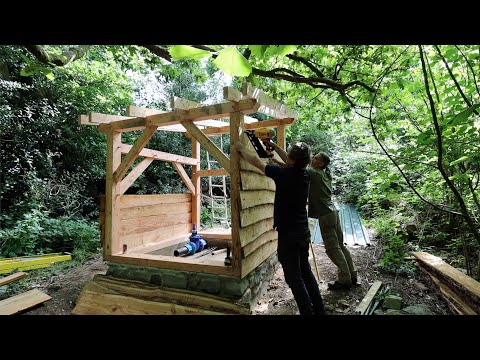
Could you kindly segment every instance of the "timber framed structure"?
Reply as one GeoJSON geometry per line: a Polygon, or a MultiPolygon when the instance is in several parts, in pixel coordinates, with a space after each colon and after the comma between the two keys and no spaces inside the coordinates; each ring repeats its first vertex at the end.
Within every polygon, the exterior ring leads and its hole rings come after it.
{"type": "Polygon", "coordinates": [[[298,117],[297,113],[248,83],[244,83],[241,91],[225,86],[223,93],[225,102],[212,105],[202,105],[188,100],[177,98],[172,99],[172,111],[166,112],[133,106],[127,107],[127,116],[122,116],[91,113],[79,117],[80,125],[94,125],[107,136],[106,190],[104,207],[101,211],[104,215],[102,236],[103,256],[109,263],[134,265],[166,269],[223,275],[242,279],[275,253],[277,248],[277,233],[273,228],[273,209],[275,186],[273,181],[241,158],[237,150],[230,146],[231,154],[227,155],[209,139],[209,135],[230,134],[230,145],[239,140],[253,148],[244,134],[245,130],[267,127],[277,129],[277,143],[285,150],[285,127],[293,124],[298,117]],[[231,267],[224,264],[225,253],[211,256],[200,256],[173,257],[173,250],[187,243],[194,223],[200,228],[201,176],[230,175],[231,217],[231,229],[199,232],[207,242],[211,239],[231,245],[231,267]],[[154,160],[171,162],[188,189],[186,194],[127,195],[126,191],[154,160]],[[192,140],[192,155],[188,157],[144,148],[156,131],[181,131],[192,140]],[[204,147],[222,168],[212,170],[200,169],[200,146],[204,147]],[[133,145],[122,144],[122,133],[136,130],[143,130],[133,145]],[[246,115],[253,113],[262,113],[274,119],[259,121],[246,115]],[[185,170],[184,165],[192,166],[190,174],[185,170]],[[139,156],[140,160],[132,169],[134,162],[139,156]]]}

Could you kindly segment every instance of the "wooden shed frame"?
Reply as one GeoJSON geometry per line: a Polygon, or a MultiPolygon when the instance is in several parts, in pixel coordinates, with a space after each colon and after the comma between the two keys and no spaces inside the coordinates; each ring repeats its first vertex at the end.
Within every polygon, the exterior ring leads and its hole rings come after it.
{"type": "Polygon", "coordinates": [[[172,99],[172,111],[168,112],[132,106],[127,107],[127,116],[122,116],[93,113],[79,116],[79,124],[84,125],[94,125],[107,136],[106,186],[104,217],[104,237],[102,241],[104,259],[109,262],[225,275],[243,278],[273,254],[277,248],[277,233],[273,228],[273,207],[275,187],[273,180],[241,158],[232,145],[230,158],[209,139],[209,135],[230,134],[230,146],[239,140],[251,147],[244,130],[268,127],[277,129],[277,143],[285,150],[285,127],[293,124],[298,117],[297,113],[248,83],[244,83],[241,91],[225,86],[223,92],[225,102],[212,105],[202,105],[188,100],[177,98],[172,99]],[[231,217],[231,229],[225,230],[199,232],[208,243],[210,238],[231,243],[231,267],[224,264],[225,253],[214,256],[197,256],[177,257],[159,254],[162,249],[181,246],[188,241],[194,222],[200,229],[201,176],[230,176],[231,217]],[[126,191],[150,164],[154,160],[168,161],[174,165],[189,192],[184,194],[126,195],[126,191]],[[183,132],[192,140],[192,157],[187,157],[145,148],[146,144],[157,130],[183,132]],[[223,169],[200,170],[200,146],[204,147],[223,169]],[[122,144],[122,133],[135,130],[143,130],[133,145],[122,144]],[[275,119],[259,121],[245,114],[262,113],[275,119]],[[183,165],[192,165],[191,178],[186,172],[183,165]],[[129,170],[139,155],[142,159],[133,169],[129,170]],[[221,118],[228,119],[228,122],[217,120],[221,118]]]}

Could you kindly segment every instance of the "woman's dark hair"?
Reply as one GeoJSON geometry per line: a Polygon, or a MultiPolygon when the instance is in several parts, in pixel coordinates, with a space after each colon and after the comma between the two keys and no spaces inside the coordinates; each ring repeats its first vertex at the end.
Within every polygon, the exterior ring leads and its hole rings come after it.
{"type": "Polygon", "coordinates": [[[328,166],[329,166],[331,160],[329,156],[324,152],[320,152],[315,156],[321,156],[322,159],[324,163],[324,167],[326,175],[330,178],[331,181],[332,177],[330,169],[328,166]]]}
{"type": "Polygon", "coordinates": [[[311,159],[311,155],[309,147],[303,142],[295,142],[290,148],[288,152],[288,156],[293,160],[295,160],[295,164],[294,167],[303,169],[304,168],[308,165],[311,159]]]}

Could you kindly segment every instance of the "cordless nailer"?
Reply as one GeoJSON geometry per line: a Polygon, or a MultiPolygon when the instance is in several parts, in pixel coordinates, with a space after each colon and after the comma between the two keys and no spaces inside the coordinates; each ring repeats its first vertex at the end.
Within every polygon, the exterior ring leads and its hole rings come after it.
{"type": "Polygon", "coordinates": [[[265,140],[269,141],[276,135],[274,129],[268,128],[262,128],[254,130],[246,130],[245,132],[260,158],[264,158],[273,157],[274,148],[268,144],[264,142],[265,140]],[[260,142],[260,139],[265,145],[265,150],[260,142]]]}

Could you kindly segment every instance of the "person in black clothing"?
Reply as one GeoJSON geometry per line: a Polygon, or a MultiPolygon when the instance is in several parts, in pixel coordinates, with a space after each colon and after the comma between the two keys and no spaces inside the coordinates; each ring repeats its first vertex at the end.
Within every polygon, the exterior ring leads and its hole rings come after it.
{"type": "Polygon", "coordinates": [[[286,282],[289,286],[293,294],[301,315],[325,315],[324,305],[319,288],[308,261],[310,237],[306,207],[309,189],[310,178],[306,171],[306,167],[310,161],[310,150],[304,142],[297,142],[292,145],[287,153],[276,144],[270,141],[264,141],[273,147],[284,163],[271,159],[269,165],[263,162],[256,153],[249,151],[243,143],[237,142],[234,146],[248,162],[262,171],[267,176],[273,179],[276,185],[276,190],[274,202],[274,227],[278,233],[278,258],[283,270],[286,282]]]}

